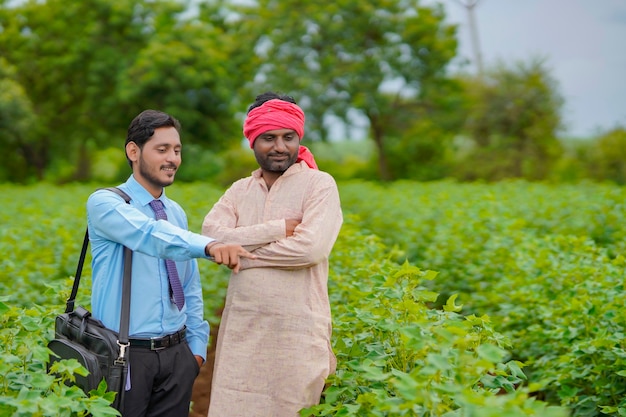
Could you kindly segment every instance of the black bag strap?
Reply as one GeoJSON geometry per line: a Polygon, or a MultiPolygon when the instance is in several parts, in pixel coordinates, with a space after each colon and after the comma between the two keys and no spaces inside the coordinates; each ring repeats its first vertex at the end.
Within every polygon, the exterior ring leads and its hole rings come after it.
{"type": "Polygon", "coordinates": [[[75,297],[76,299],[79,284],[88,245],[89,239],[88,231],[86,231],[85,234],[81,251],[73,285],[71,293],[66,303],[66,308],[65,313],[69,313],[74,311],[75,303],[75,297]]]}
{"type": "MultiPolygon", "coordinates": [[[[122,345],[128,345],[129,320],[130,312],[131,273],[132,265],[132,252],[128,247],[124,247],[124,275],[122,289],[122,298],[120,322],[119,338],[118,342],[122,345]]],[[[82,272],[84,262],[89,242],[88,228],[85,234],[73,285],[71,293],[66,303],[66,307],[65,314],[74,311],[75,302],[82,272]]],[[[113,192],[119,195],[129,204],[132,199],[124,192],[116,187],[109,187],[105,189],[113,192]]],[[[123,348],[120,356],[123,356],[124,349],[123,348]]]]}

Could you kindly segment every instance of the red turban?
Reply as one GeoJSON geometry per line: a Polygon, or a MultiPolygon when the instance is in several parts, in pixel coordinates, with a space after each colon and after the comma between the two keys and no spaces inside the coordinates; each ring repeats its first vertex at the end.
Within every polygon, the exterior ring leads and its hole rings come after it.
{"type": "MultiPolygon", "coordinates": [[[[293,129],[298,135],[301,141],[304,135],[304,129],[305,117],[304,113],[300,107],[293,103],[278,99],[272,99],[253,109],[249,112],[243,126],[243,133],[248,140],[252,149],[255,140],[262,134],[270,130],[287,129],[293,129]]],[[[314,169],[318,169],[312,153],[304,146],[299,147],[298,161],[304,160],[308,166],[314,169]]]]}

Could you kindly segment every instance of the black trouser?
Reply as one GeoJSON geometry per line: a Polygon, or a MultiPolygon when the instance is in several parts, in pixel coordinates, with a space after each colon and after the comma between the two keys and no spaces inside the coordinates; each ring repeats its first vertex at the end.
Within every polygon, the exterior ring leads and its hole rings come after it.
{"type": "Polygon", "coordinates": [[[185,341],[168,348],[157,350],[141,347],[133,347],[131,342],[129,356],[130,390],[125,392],[123,417],[188,417],[193,384],[199,372],[199,368],[196,359],[185,341]]]}

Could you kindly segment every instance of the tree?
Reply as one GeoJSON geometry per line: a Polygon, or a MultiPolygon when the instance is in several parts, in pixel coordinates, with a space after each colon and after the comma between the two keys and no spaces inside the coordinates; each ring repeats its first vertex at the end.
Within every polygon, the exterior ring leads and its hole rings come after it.
{"type": "Polygon", "coordinates": [[[454,160],[454,139],[463,125],[466,103],[462,87],[458,80],[450,79],[448,80],[439,80],[435,89],[429,89],[423,93],[419,101],[411,100],[406,101],[401,111],[397,111],[388,122],[388,127],[385,133],[385,153],[393,162],[389,167],[393,179],[410,179],[422,181],[436,180],[449,176],[454,160]]]}
{"type": "Polygon", "coordinates": [[[218,45],[228,44],[227,37],[210,25],[203,22],[194,21],[159,22],[154,35],[143,49],[138,52],[133,63],[120,75],[120,102],[132,109],[135,114],[148,107],[160,109],[176,116],[182,122],[185,144],[198,144],[216,151],[241,143],[232,139],[241,137],[240,125],[234,119],[232,105],[233,90],[238,87],[236,83],[240,73],[235,70],[229,61],[228,50],[218,45]]]}
{"type": "Polygon", "coordinates": [[[306,111],[310,132],[322,132],[320,139],[324,138],[324,122],[330,114],[350,123],[349,112],[355,111],[368,120],[371,137],[377,146],[380,177],[387,180],[392,178],[386,153],[385,142],[390,123],[404,109],[407,101],[419,102],[429,88],[434,88],[445,75],[446,67],[456,50],[455,26],[445,25],[443,8],[421,6],[419,0],[375,0],[364,2],[340,0],[331,3],[264,0],[260,0],[253,5],[236,7],[237,17],[232,23],[233,30],[253,38],[250,34],[257,34],[252,48],[260,61],[255,81],[248,87],[256,91],[277,90],[294,95],[306,111]]]}
{"type": "Polygon", "coordinates": [[[0,181],[16,181],[36,175],[41,175],[42,165],[39,160],[45,149],[38,148],[37,143],[32,140],[31,126],[35,124],[36,117],[33,112],[33,106],[24,89],[16,80],[16,69],[8,64],[4,58],[0,57],[0,145],[5,151],[0,156],[0,181]],[[35,164],[26,162],[35,160],[35,164]]]}
{"type": "Polygon", "coordinates": [[[510,68],[500,64],[490,71],[486,72],[482,78],[468,77],[464,80],[468,97],[467,117],[464,131],[473,145],[464,158],[459,163],[458,176],[464,179],[481,179],[496,180],[507,178],[524,178],[535,180],[547,178],[553,165],[562,153],[562,147],[556,135],[561,125],[560,111],[563,101],[559,93],[557,83],[551,76],[543,61],[535,59],[528,63],[518,62],[510,68]]]}
{"type": "Polygon", "coordinates": [[[90,179],[92,152],[112,145],[122,150],[125,132],[131,118],[145,108],[154,107],[170,112],[182,121],[187,142],[214,146],[232,140],[235,126],[230,105],[233,85],[238,72],[231,67],[226,50],[220,48],[231,43],[217,30],[190,13],[184,0],[84,0],[80,1],[48,0],[44,2],[30,0],[11,7],[0,5],[0,50],[8,63],[17,68],[15,82],[22,86],[26,96],[32,104],[37,123],[31,129],[33,145],[38,151],[26,154],[27,164],[36,166],[38,179],[53,170],[55,179],[73,180],[90,179]]]}
{"type": "Polygon", "coordinates": [[[49,0],[45,2],[28,1],[13,8],[4,8],[0,24],[4,29],[0,35],[0,47],[5,53],[7,60],[19,69],[18,79],[32,102],[39,122],[34,133],[40,148],[46,150],[42,163],[45,170],[55,158],[58,166],[63,166],[69,176],[78,171],[77,178],[88,177],[88,166],[74,166],[73,160],[85,161],[89,142],[106,143],[112,135],[116,135],[122,119],[126,119],[130,116],[119,108],[116,92],[118,74],[126,67],[145,42],[147,21],[152,12],[147,3],[128,0],[89,0],[77,2],[69,2],[61,0],[49,0]]]}
{"type": "Polygon", "coordinates": [[[626,128],[622,127],[617,127],[604,133],[594,140],[588,150],[587,161],[587,169],[591,178],[600,181],[611,181],[621,185],[626,185],[626,128]]]}

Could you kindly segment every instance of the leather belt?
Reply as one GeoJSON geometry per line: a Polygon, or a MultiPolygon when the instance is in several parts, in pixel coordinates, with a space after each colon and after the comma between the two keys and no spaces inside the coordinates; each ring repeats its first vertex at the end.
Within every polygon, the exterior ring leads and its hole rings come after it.
{"type": "Polygon", "coordinates": [[[135,339],[133,338],[129,339],[130,345],[132,347],[136,347],[147,348],[153,350],[159,350],[167,348],[178,344],[184,341],[186,337],[186,330],[185,328],[172,334],[164,336],[145,339],[135,339]]]}

